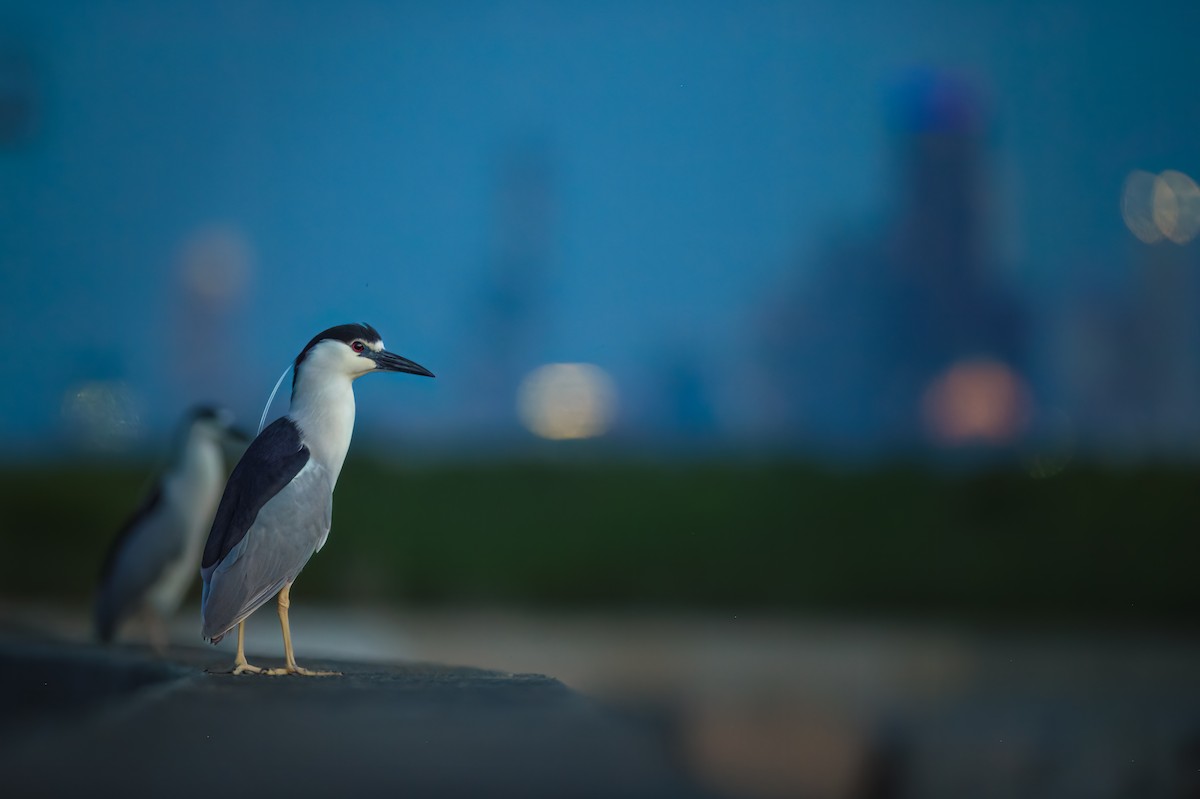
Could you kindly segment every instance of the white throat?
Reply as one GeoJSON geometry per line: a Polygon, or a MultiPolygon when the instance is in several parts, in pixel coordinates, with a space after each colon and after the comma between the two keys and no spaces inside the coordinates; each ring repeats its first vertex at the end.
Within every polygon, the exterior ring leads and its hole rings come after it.
{"type": "Polygon", "coordinates": [[[306,360],[295,377],[297,384],[293,393],[289,416],[299,427],[302,439],[316,461],[329,470],[335,484],[350,445],[355,417],[355,402],[352,387],[352,378],[345,374],[320,369],[318,364],[309,365],[306,360]]]}
{"type": "MultiPolygon", "coordinates": [[[[209,432],[194,423],[190,429],[180,459],[173,470],[165,478],[165,489],[171,496],[172,501],[186,507],[185,517],[191,519],[210,519],[216,508],[224,482],[224,455],[219,441],[209,432]]],[[[207,527],[207,523],[199,526],[207,527]]]]}

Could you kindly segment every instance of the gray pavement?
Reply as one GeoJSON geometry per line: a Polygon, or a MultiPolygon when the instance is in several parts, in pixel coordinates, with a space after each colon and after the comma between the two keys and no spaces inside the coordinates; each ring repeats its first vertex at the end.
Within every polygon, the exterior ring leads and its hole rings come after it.
{"type": "MultiPolygon", "coordinates": [[[[137,628],[126,631],[133,644],[100,651],[89,646],[85,608],[0,604],[0,796],[59,795],[128,785],[134,794],[346,792],[343,780],[359,793],[395,787],[409,795],[696,796],[689,779],[722,795],[762,799],[869,799],[873,797],[1113,799],[1135,797],[1200,798],[1200,640],[1192,630],[1074,629],[1058,626],[976,629],[938,625],[758,617],[743,614],[557,613],[488,609],[294,608],[293,631],[303,665],[353,660],[339,685],[310,685],[286,678],[266,683],[203,677],[204,666],[227,667],[233,644],[177,648],[168,663],[146,657],[137,628]],[[489,670],[435,666],[430,663],[474,664],[489,670]],[[524,672],[550,672],[555,681],[524,672]]],[[[277,622],[270,616],[252,619],[246,643],[253,662],[276,665],[281,647],[277,622]]],[[[180,614],[172,639],[187,644],[197,639],[195,612],[180,614]]]]}
{"type": "MultiPolygon", "coordinates": [[[[708,796],[685,778],[660,735],[576,692],[551,677],[421,663],[390,665],[324,661],[303,662],[307,667],[342,670],[345,676],[327,678],[234,676],[206,672],[228,666],[224,652],[180,648],[161,661],[136,647],[103,648],[9,634],[0,638],[0,767],[6,796],[281,796],[692,797],[708,796]]],[[[269,657],[259,665],[282,665],[269,657]]]]}

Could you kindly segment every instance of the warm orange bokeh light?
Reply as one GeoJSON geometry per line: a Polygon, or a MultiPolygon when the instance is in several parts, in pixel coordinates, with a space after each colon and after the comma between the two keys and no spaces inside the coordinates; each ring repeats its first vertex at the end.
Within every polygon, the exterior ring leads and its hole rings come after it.
{"type": "Polygon", "coordinates": [[[1028,388],[1023,378],[1008,366],[997,361],[982,358],[961,361],[953,365],[932,381],[922,399],[922,410],[926,428],[933,439],[947,445],[982,443],[999,444],[1011,441],[1025,430],[1029,420],[1031,403],[1028,388]]]}

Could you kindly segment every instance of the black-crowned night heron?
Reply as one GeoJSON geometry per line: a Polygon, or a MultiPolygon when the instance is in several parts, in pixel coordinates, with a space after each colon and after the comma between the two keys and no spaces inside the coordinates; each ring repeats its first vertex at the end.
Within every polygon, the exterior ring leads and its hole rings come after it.
{"type": "Polygon", "coordinates": [[[201,553],[219,501],[227,470],[223,444],[232,439],[246,441],[246,437],[232,428],[232,415],[225,410],[199,406],[185,416],[169,465],[113,541],[105,557],[95,601],[94,619],[97,636],[105,643],[113,639],[124,621],[140,611],[145,615],[150,643],[161,653],[166,647],[165,621],[175,613],[195,579],[201,553]]]}
{"type": "Polygon", "coordinates": [[[233,673],[322,675],[296,666],[288,620],[290,586],[312,555],[323,547],[331,526],[332,494],[350,444],[355,416],[352,380],[374,371],[403,372],[432,377],[432,373],[416,363],[385,350],[377,330],[363,323],[333,327],[315,336],[295,359],[290,412],[264,429],[251,444],[229,477],[205,548],[202,563],[202,636],[215,644],[236,625],[239,637],[233,673]],[[247,664],[244,652],[244,620],[276,595],[285,652],[285,667],[266,670],[247,664]]]}

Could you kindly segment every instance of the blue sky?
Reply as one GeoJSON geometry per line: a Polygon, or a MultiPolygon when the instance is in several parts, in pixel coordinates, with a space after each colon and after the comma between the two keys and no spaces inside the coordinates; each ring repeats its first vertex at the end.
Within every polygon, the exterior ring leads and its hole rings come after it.
{"type": "Polygon", "coordinates": [[[0,444],[25,449],[61,430],[61,396],[83,380],[124,379],[143,397],[147,430],[164,431],[187,400],[172,381],[179,316],[179,251],[196,231],[218,226],[244,238],[253,268],[245,292],[220,317],[229,377],[210,396],[253,418],[280,370],[311,335],[326,325],[361,319],[377,325],[389,346],[430,366],[441,375],[435,385],[361,386],[360,414],[365,423],[454,430],[465,385],[456,382],[478,344],[473,310],[498,237],[496,185],[506,151],[535,141],[549,166],[553,219],[545,260],[542,326],[520,362],[591,361],[611,371],[633,414],[664,350],[685,347],[705,364],[713,402],[733,426],[755,408],[736,388],[739,366],[751,352],[754,315],[780,284],[802,278],[831,238],[871,229],[893,198],[888,110],[891,87],[913,68],[954,72],[978,87],[989,108],[988,159],[995,261],[1018,290],[1045,304],[1082,282],[1121,282],[1132,245],[1116,210],[1121,180],[1132,167],[1199,169],[1193,95],[1195,10],[1183,7],[1110,14],[1104,4],[778,3],[160,3],[134,0],[117,3],[2,4],[5,52],[29,57],[38,122],[30,138],[0,148],[0,290],[4,299],[0,444]]]}

